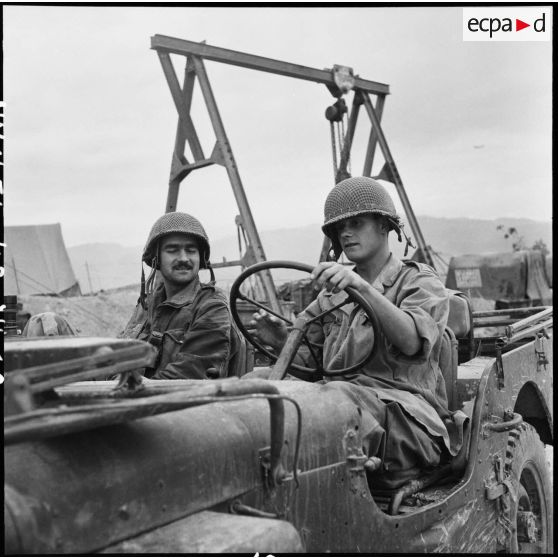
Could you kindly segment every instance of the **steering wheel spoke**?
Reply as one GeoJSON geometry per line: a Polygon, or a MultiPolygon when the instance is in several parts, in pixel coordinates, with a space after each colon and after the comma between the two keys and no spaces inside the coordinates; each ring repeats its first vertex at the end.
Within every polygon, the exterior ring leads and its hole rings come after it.
{"type": "Polygon", "coordinates": [[[323,344],[315,343],[309,340],[307,334],[304,334],[303,339],[303,343],[307,346],[312,357],[316,365],[317,372],[322,372],[323,368],[321,359],[319,353],[316,353],[315,349],[317,348],[319,352],[323,350],[323,344]]]}
{"type": "Polygon", "coordinates": [[[293,324],[291,320],[287,318],[276,312],[270,308],[259,302],[239,292],[239,299],[250,303],[287,323],[288,325],[292,326],[293,324]]]}
{"type": "MultiPolygon", "coordinates": [[[[272,261],[255,264],[243,271],[231,286],[230,297],[231,313],[236,324],[247,340],[257,349],[276,363],[269,379],[283,379],[289,373],[305,380],[320,378],[324,376],[340,376],[353,373],[357,371],[374,358],[380,331],[379,323],[371,304],[356,290],[349,287],[344,290],[348,296],[337,304],[315,316],[301,315],[294,322],[240,292],[241,285],[252,275],[267,269],[293,269],[309,273],[313,270],[312,266],[288,261],[272,261]],[[322,357],[323,346],[310,340],[308,336],[308,328],[316,322],[321,321],[323,317],[350,303],[354,303],[361,307],[368,318],[374,335],[374,341],[365,357],[358,362],[345,368],[336,370],[328,370],[323,367],[322,357]],[[291,326],[289,334],[281,353],[277,355],[269,350],[257,340],[242,322],[239,315],[237,305],[237,300],[244,300],[280,319],[291,326]],[[316,368],[311,368],[292,363],[302,342],[306,345],[312,358],[316,364],[316,368]]],[[[351,317],[355,316],[357,312],[351,312],[351,317]]]]}
{"type": "Polygon", "coordinates": [[[316,321],[321,320],[324,316],[334,312],[334,311],[343,307],[352,302],[353,302],[350,297],[351,296],[347,296],[344,300],[332,307],[313,317],[309,319],[309,323],[315,322],[316,321]]]}

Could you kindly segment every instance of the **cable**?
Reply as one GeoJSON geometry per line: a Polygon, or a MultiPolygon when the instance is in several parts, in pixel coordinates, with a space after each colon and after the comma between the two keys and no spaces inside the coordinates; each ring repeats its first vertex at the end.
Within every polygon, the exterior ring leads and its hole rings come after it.
{"type": "MultiPolygon", "coordinates": [[[[345,122],[348,130],[348,124],[349,122],[347,113],[345,113],[344,119],[342,122],[342,127],[344,140],[344,144],[343,144],[345,147],[345,142],[347,138],[346,133],[345,122]]],[[[350,176],[351,174],[351,152],[349,148],[347,159],[346,170],[347,171],[350,176]]]]}
{"type": "Polygon", "coordinates": [[[338,168],[337,163],[337,152],[336,145],[335,130],[335,126],[333,121],[330,121],[330,131],[331,135],[332,153],[333,164],[334,176],[334,183],[335,181],[335,176],[336,178],[338,168]]]}

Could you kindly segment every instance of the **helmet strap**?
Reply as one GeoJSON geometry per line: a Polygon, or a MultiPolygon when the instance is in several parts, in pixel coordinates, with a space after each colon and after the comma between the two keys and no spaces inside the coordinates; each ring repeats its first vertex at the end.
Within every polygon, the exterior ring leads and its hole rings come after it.
{"type": "Polygon", "coordinates": [[[147,279],[146,286],[146,295],[151,295],[153,292],[153,288],[158,261],[158,259],[156,255],[152,260],[151,265],[151,271],[147,279]]]}
{"type": "Polygon", "coordinates": [[[158,239],[155,246],[154,256],[153,257],[150,264],[151,270],[146,282],[146,289],[145,287],[146,296],[153,294],[153,289],[155,278],[157,268],[159,264],[158,258],[160,246],[160,240],[158,239]]]}
{"type": "Polygon", "coordinates": [[[139,305],[140,303],[142,307],[145,311],[147,309],[146,300],[146,287],[145,274],[143,265],[142,261],[141,268],[141,272],[140,295],[138,301],[139,305]]]}
{"type": "MultiPolygon", "coordinates": [[[[406,241],[404,253],[404,257],[407,257],[409,247],[416,249],[416,246],[414,246],[410,237],[406,235],[406,234],[402,229],[401,231],[404,236],[406,241]]],[[[401,241],[401,239],[399,236],[399,240],[401,241]]]]}
{"type": "Polygon", "coordinates": [[[411,239],[405,232],[402,224],[395,219],[388,217],[388,219],[392,225],[393,230],[397,233],[398,242],[402,242],[402,235],[405,239],[404,257],[407,257],[409,248],[417,248],[413,244],[411,239]]]}

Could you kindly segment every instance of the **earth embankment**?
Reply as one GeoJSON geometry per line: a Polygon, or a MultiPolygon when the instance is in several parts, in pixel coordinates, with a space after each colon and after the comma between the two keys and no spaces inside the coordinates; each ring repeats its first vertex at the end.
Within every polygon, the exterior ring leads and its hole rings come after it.
{"type": "Polygon", "coordinates": [[[90,295],[74,297],[39,296],[35,295],[19,296],[17,301],[23,304],[23,312],[27,312],[32,315],[42,312],[54,312],[63,317],[70,323],[80,336],[115,337],[121,332],[129,319],[137,302],[139,294],[139,285],[125,287],[103,291],[90,295]]]}

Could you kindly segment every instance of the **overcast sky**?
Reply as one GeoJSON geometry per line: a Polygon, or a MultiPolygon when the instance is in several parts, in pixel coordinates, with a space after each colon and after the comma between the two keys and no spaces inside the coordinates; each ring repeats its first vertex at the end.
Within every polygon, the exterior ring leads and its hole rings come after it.
{"type": "MultiPolygon", "coordinates": [[[[177,116],[156,52],[149,49],[152,34],[168,35],[318,68],[347,65],[363,78],[390,84],[384,112],[383,128],[416,214],[444,217],[551,219],[552,172],[551,165],[551,42],[462,42],[462,9],[457,7],[341,8],[149,8],[4,6],[5,183],[5,224],[12,225],[60,222],[67,246],[93,242],[115,242],[130,246],[143,244],[151,224],[164,210],[177,116]]],[[[326,107],[334,101],[325,86],[206,61],[206,66],[258,228],[264,230],[321,222],[323,203],[333,181],[329,126],[323,115],[326,107]]],[[[224,167],[215,166],[194,172],[183,182],[178,209],[198,215],[213,239],[235,233],[234,217],[238,213],[224,167]]],[[[207,155],[214,144],[199,89],[195,90],[193,112],[207,155]]],[[[361,174],[368,125],[363,112],[357,133],[352,175],[361,174]]],[[[176,68],[181,80],[185,59],[176,57],[176,68]]]]}

